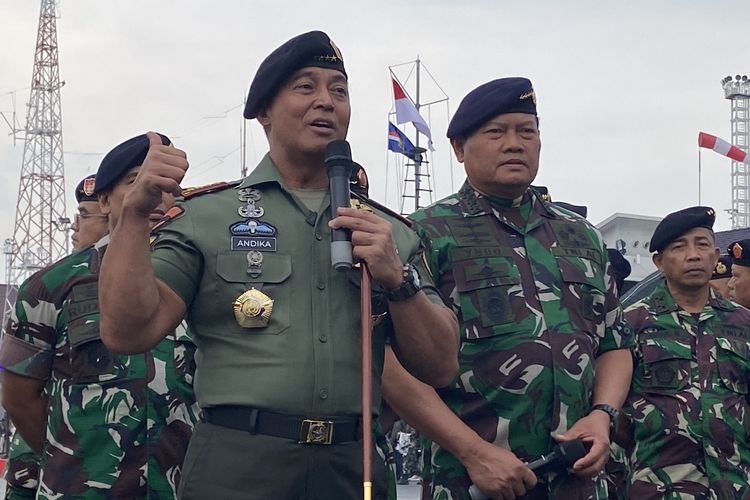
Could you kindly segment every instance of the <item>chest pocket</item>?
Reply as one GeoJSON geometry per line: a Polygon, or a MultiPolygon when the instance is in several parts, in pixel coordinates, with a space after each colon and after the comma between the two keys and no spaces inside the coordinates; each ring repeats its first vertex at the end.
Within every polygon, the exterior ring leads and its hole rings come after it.
{"type": "MultiPolygon", "coordinates": [[[[585,331],[598,336],[603,336],[606,318],[605,298],[606,294],[602,266],[595,260],[583,257],[565,256],[557,255],[556,259],[563,283],[562,300],[562,307],[568,311],[575,330],[583,329],[585,331]]],[[[585,249],[589,252],[593,250],[585,249]]]]}
{"type": "Polygon", "coordinates": [[[512,301],[514,292],[521,295],[520,274],[511,257],[493,256],[453,262],[453,272],[463,324],[462,335],[466,337],[485,337],[517,331],[512,301]]]}
{"type": "Polygon", "coordinates": [[[671,393],[687,388],[691,381],[691,364],[693,357],[690,345],[671,338],[661,337],[643,339],[639,344],[643,364],[637,367],[637,377],[644,392],[671,393]]]}
{"type": "Polygon", "coordinates": [[[253,288],[259,290],[273,300],[272,311],[267,325],[260,327],[244,328],[239,326],[234,320],[226,325],[231,325],[230,331],[239,334],[257,334],[274,335],[282,333],[290,327],[290,312],[292,297],[292,290],[289,281],[292,271],[291,256],[272,252],[265,252],[260,267],[261,273],[255,278],[248,273],[248,263],[246,253],[228,250],[217,254],[216,272],[226,285],[223,290],[219,290],[222,300],[222,307],[226,307],[226,313],[234,319],[233,303],[242,293],[253,288]]]}
{"type": "Polygon", "coordinates": [[[103,382],[117,379],[125,376],[126,367],[118,361],[122,358],[108,350],[100,338],[99,325],[98,288],[96,283],[85,283],[74,286],[71,291],[70,298],[64,305],[65,313],[67,317],[67,331],[70,348],[70,378],[75,383],[103,382]]]}
{"type": "Polygon", "coordinates": [[[731,391],[739,394],[748,395],[748,376],[750,372],[750,346],[747,339],[730,337],[716,337],[716,353],[719,376],[722,384],[731,391]]]}

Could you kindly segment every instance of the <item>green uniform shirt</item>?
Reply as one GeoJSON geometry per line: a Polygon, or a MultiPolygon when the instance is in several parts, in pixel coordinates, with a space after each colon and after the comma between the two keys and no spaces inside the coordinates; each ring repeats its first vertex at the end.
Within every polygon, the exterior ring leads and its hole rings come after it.
{"type": "MultiPolygon", "coordinates": [[[[485,440],[512,451],[523,461],[530,461],[550,451],[555,444],[550,434],[564,432],[588,413],[594,382],[594,360],[601,352],[630,347],[633,339],[623,319],[603,242],[597,230],[582,218],[542,200],[532,189],[516,201],[483,197],[467,183],[455,194],[413,214],[415,228],[427,247],[426,254],[438,288],[457,313],[460,324],[459,376],[451,386],[438,391],[445,403],[485,440]]],[[[446,450],[433,443],[431,463],[425,465],[426,483],[435,499],[468,499],[469,476],[458,460],[446,450]]],[[[594,482],[573,475],[556,479],[550,487],[550,494],[593,495],[594,482]]]]}
{"type": "Polygon", "coordinates": [[[663,280],[649,295],[626,309],[626,318],[635,331],[637,346],[634,352],[634,371],[631,391],[624,408],[632,423],[635,446],[630,452],[631,477],[630,498],[680,499],[685,498],[740,499],[750,498],[750,413],[748,409],[748,383],[750,379],[750,311],[724,298],[712,289],[708,303],[699,314],[690,314],[677,305],[663,280]]]}
{"type": "MultiPolygon", "coordinates": [[[[240,405],[309,416],[361,413],[360,377],[359,270],[340,272],[332,269],[330,251],[330,200],[327,194],[318,212],[312,212],[285,185],[268,155],[242,183],[220,191],[188,198],[181,205],[185,212],[159,229],[152,256],[155,274],[181,297],[188,308],[188,320],[198,345],[196,391],[200,406],[240,405]],[[267,326],[240,327],[232,303],[247,290],[255,288],[274,301],[267,326]]],[[[393,233],[402,260],[415,263],[427,294],[437,303],[441,303],[420,260],[420,241],[406,225],[376,209],[377,214],[393,222],[393,233]]],[[[393,327],[387,316],[373,331],[373,379],[378,382],[382,369],[384,344],[393,327]]],[[[381,295],[375,292],[373,313],[385,312],[386,303],[381,295]]],[[[374,385],[374,408],[379,406],[379,384],[374,385]]]]}
{"type": "Polygon", "coordinates": [[[98,274],[106,237],[96,245],[73,254],[34,274],[20,286],[8,333],[3,339],[0,361],[10,372],[47,382],[46,391],[49,398],[46,437],[42,459],[38,498],[74,497],[84,499],[117,498],[174,498],[186,447],[197,416],[191,387],[193,343],[183,329],[168,337],[149,353],[131,356],[114,354],[105,347],[99,335],[98,274]]]}

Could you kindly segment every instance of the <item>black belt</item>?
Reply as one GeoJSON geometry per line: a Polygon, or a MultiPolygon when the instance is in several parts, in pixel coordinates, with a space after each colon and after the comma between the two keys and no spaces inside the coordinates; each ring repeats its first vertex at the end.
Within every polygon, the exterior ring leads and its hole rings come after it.
{"type": "Polygon", "coordinates": [[[243,406],[226,406],[208,407],[202,410],[203,418],[208,423],[237,430],[246,431],[252,434],[259,434],[294,440],[302,444],[321,444],[325,445],[356,441],[361,438],[360,418],[325,418],[315,419],[292,415],[271,412],[243,406]]]}

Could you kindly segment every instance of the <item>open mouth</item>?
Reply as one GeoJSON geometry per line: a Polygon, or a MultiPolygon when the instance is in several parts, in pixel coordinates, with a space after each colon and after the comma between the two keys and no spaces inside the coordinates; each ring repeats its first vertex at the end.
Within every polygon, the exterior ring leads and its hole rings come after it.
{"type": "Polygon", "coordinates": [[[320,119],[319,120],[315,120],[310,123],[311,126],[317,129],[326,130],[335,130],[335,128],[332,122],[328,120],[320,119]]]}
{"type": "Polygon", "coordinates": [[[149,221],[153,223],[158,222],[163,218],[164,214],[164,212],[160,211],[155,211],[157,212],[152,212],[149,216],[149,221]]]}

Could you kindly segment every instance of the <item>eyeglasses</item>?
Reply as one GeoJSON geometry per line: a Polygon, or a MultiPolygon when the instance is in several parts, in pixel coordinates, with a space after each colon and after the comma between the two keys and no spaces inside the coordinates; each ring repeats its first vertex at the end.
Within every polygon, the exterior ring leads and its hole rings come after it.
{"type": "Polygon", "coordinates": [[[86,214],[76,213],[74,216],[74,222],[77,226],[81,222],[79,221],[93,218],[104,218],[104,219],[108,218],[108,215],[104,214],[86,214]]]}

